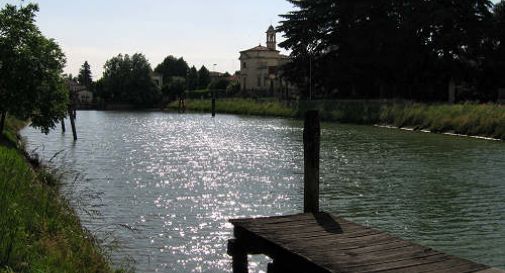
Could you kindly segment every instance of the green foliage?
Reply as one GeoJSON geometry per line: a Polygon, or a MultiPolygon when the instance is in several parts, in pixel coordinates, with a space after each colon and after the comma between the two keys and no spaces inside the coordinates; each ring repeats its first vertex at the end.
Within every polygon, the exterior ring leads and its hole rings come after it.
{"type": "Polygon", "coordinates": [[[162,63],[157,66],[154,71],[162,75],[163,75],[164,82],[173,77],[181,77],[186,78],[189,68],[189,67],[187,63],[182,57],[178,59],[173,56],[170,55],[165,58],[162,63]]]}
{"type": "Polygon", "coordinates": [[[100,249],[92,239],[92,235],[83,230],[77,217],[67,203],[58,197],[57,188],[48,185],[47,182],[56,180],[49,171],[43,170],[34,173],[26,161],[16,150],[0,147],[0,268],[5,268],[3,272],[113,272],[104,258],[100,249]]]}
{"type": "Polygon", "coordinates": [[[0,112],[6,112],[23,120],[30,120],[33,127],[40,128],[45,134],[57,124],[59,120],[65,116],[67,110],[68,94],[63,82],[61,75],[65,62],[65,57],[60,48],[54,41],[43,36],[35,24],[35,14],[38,10],[38,6],[34,4],[29,4],[23,7],[18,7],[7,4],[0,12],[0,98],[0,112]]]}
{"type": "Polygon", "coordinates": [[[229,82],[231,83],[227,86],[226,91],[227,96],[234,96],[239,92],[241,87],[239,82],[237,81],[232,81],[234,82],[229,82]]]}
{"type": "Polygon", "coordinates": [[[172,77],[170,81],[163,87],[162,92],[164,96],[167,96],[173,99],[179,98],[184,92],[186,88],[186,80],[182,77],[172,77]]]}
{"type": "MultiPolygon", "coordinates": [[[[247,115],[275,116],[288,117],[292,117],[294,113],[293,109],[282,104],[277,101],[257,101],[250,99],[218,99],[216,102],[216,111],[220,113],[240,114],[247,115]]],[[[211,112],[211,100],[205,99],[207,100],[188,100],[186,103],[187,110],[201,112],[211,112]]],[[[167,107],[171,109],[178,109],[178,102],[173,102],[167,107]]]]}
{"type": "Polygon", "coordinates": [[[209,84],[207,88],[211,90],[226,90],[228,86],[230,83],[230,81],[225,78],[221,77],[214,80],[210,83],[209,84]]]}
{"type": "MultiPolygon", "coordinates": [[[[118,272],[127,272],[120,270],[114,271],[109,265],[108,254],[98,244],[91,233],[81,226],[79,219],[68,203],[60,197],[59,188],[61,184],[58,176],[53,172],[45,168],[39,168],[34,170],[20,152],[14,148],[5,147],[0,144],[0,272],[5,273],[17,272],[21,273],[52,272],[94,272],[99,273],[118,272]]],[[[9,117],[6,123],[6,134],[15,136],[17,131],[25,126],[25,122],[9,117]]],[[[8,147],[17,147],[12,144],[8,147]]]]}
{"type": "Polygon", "coordinates": [[[204,66],[202,66],[198,72],[198,88],[201,89],[206,89],[209,84],[211,80],[210,79],[210,73],[208,69],[204,66]]]}
{"type": "Polygon", "coordinates": [[[81,67],[79,72],[78,79],[79,84],[80,84],[87,87],[89,89],[91,89],[93,81],[92,80],[92,75],[90,66],[86,60],[83,65],[81,67]]]}
{"type": "Polygon", "coordinates": [[[159,99],[161,95],[159,90],[155,86],[151,79],[150,75],[152,71],[150,65],[144,55],[137,53],[130,57],[128,54],[124,55],[120,54],[107,61],[104,67],[104,74],[101,82],[102,88],[101,97],[113,102],[126,103],[132,104],[139,107],[144,107],[153,106],[159,99]]]}
{"type": "MultiPolygon", "coordinates": [[[[449,79],[453,78],[473,87],[479,87],[480,73],[483,64],[493,59],[484,55],[484,49],[494,43],[488,34],[492,23],[490,10],[492,3],[488,0],[475,0],[453,1],[449,0],[403,1],[369,0],[365,1],[303,0],[288,0],[295,6],[295,10],[284,15],[279,30],[285,33],[286,40],[279,45],[291,51],[292,62],[284,68],[286,77],[300,86],[307,96],[309,73],[312,77],[312,85],[318,96],[333,96],[341,98],[403,98],[425,100],[446,100],[449,79]]],[[[485,99],[489,96],[483,96],[478,99],[485,99]]]]}
{"type": "Polygon", "coordinates": [[[187,89],[191,91],[194,90],[196,90],[198,87],[198,71],[195,66],[192,66],[189,70],[187,78],[187,89]]]}

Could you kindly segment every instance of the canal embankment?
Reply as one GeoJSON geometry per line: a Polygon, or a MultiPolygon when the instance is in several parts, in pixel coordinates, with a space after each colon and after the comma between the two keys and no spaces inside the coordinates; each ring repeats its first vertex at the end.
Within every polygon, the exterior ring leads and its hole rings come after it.
{"type": "Polygon", "coordinates": [[[37,159],[29,158],[24,151],[23,143],[17,135],[17,131],[24,127],[27,123],[8,117],[3,140],[0,144],[0,272],[124,272],[115,270],[111,267],[108,255],[91,233],[82,226],[79,218],[60,191],[61,181],[54,171],[41,165],[37,159]]]}
{"type": "MultiPolygon", "coordinates": [[[[307,110],[319,110],[322,121],[357,124],[377,125],[438,133],[481,137],[505,140],[505,107],[498,104],[488,104],[466,103],[450,105],[446,104],[435,104],[417,103],[406,101],[376,100],[320,100],[295,102],[288,104],[274,100],[232,99],[218,99],[216,103],[216,111],[220,113],[301,118],[307,110]]],[[[186,110],[197,112],[211,112],[211,100],[187,100],[185,104],[186,110]]],[[[174,110],[178,108],[178,102],[168,104],[168,109],[174,110]]]]}

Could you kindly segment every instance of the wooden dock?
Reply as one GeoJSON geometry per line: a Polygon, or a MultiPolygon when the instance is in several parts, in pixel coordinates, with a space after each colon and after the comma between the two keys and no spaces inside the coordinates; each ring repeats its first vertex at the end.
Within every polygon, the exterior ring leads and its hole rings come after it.
{"type": "Polygon", "coordinates": [[[243,219],[229,220],[234,226],[234,238],[228,242],[228,254],[233,257],[233,273],[248,273],[248,254],[265,254],[274,260],[268,266],[268,273],[363,273],[367,272],[398,273],[419,273],[423,272],[446,273],[505,273],[505,271],[446,254],[399,238],[378,230],[360,225],[328,213],[319,212],[319,183],[320,127],[318,111],[310,111],[306,113],[303,136],[304,142],[304,214],[251,219],[243,219]]]}
{"type": "Polygon", "coordinates": [[[239,219],[230,221],[234,226],[234,233],[235,239],[230,240],[228,246],[228,254],[233,257],[233,273],[247,273],[247,254],[264,254],[273,259],[273,263],[269,264],[268,273],[278,273],[282,272],[303,273],[383,272],[392,273],[407,272],[418,273],[422,272],[467,273],[473,272],[486,273],[504,273],[504,271],[453,256],[410,242],[401,239],[378,230],[360,225],[328,213],[321,212],[313,214],[309,213],[286,216],[251,219],[239,219]]]}

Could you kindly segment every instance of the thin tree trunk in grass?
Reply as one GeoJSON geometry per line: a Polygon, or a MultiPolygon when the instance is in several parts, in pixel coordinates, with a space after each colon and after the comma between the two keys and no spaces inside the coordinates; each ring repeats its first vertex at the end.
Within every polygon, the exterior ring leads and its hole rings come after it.
{"type": "Polygon", "coordinates": [[[0,124],[0,138],[4,137],[3,136],[3,134],[5,123],[7,113],[6,111],[2,111],[1,113],[0,124]]]}

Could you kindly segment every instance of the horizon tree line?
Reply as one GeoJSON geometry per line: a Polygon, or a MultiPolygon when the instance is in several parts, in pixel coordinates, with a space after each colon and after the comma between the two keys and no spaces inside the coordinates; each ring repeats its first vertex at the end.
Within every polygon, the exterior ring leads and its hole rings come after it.
{"type": "Polygon", "coordinates": [[[159,102],[161,97],[168,97],[173,99],[179,96],[186,90],[192,91],[202,89],[207,89],[211,83],[210,71],[203,65],[198,69],[194,66],[190,67],[183,57],[177,58],[171,55],[167,56],[164,60],[153,69],[145,57],[142,53],[136,53],[131,56],[127,54],[120,54],[106,61],[102,77],[98,81],[93,81],[90,65],[86,60],[80,69],[78,75],[75,79],[69,74],[69,78],[76,81],[91,90],[100,98],[109,102],[128,103],[139,106],[151,106],[159,102]],[[163,84],[160,90],[157,90],[152,81],[146,80],[151,78],[152,73],[157,73],[163,76],[163,84]]]}

